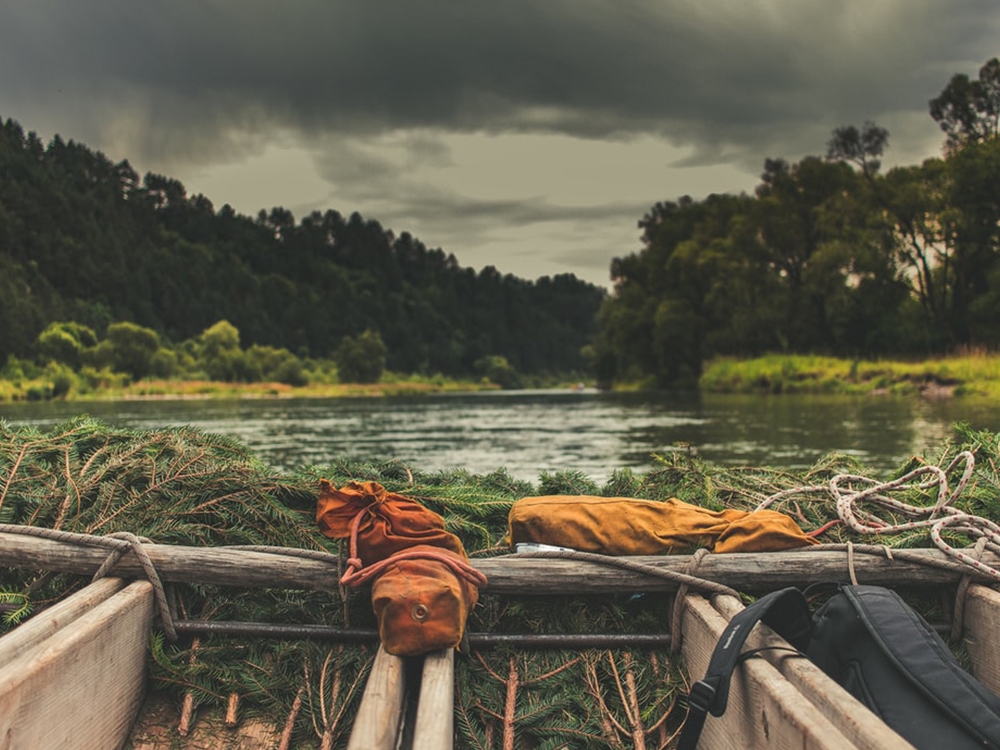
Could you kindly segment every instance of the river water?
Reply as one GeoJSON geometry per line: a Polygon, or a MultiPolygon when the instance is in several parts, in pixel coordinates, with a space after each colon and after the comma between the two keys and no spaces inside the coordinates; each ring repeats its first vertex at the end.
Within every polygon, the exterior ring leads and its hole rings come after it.
{"type": "Polygon", "coordinates": [[[612,394],[589,391],[512,391],[383,398],[191,400],[0,404],[0,417],[15,425],[32,425],[44,429],[82,413],[116,425],[144,429],[186,425],[239,438],[264,460],[284,472],[308,464],[323,466],[339,458],[401,460],[424,473],[459,468],[486,474],[504,466],[514,477],[535,482],[541,473],[576,469],[603,483],[615,468],[628,467],[641,472],[654,467],[653,453],[688,449],[717,464],[806,468],[831,451],[853,455],[868,469],[886,475],[911,456],[938,449],[957,421],[1000,432],[1000,403],[964,398],[931,401],[916,397],[758,396],[629,393],[612,394]]]}

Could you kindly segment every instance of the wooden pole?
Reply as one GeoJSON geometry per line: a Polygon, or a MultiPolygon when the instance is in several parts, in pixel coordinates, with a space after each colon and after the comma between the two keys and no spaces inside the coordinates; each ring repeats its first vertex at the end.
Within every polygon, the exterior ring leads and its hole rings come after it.
{"type": "Polygon", "coordinates": [[[238,707],[240,699],[240,695],[233,691],[229,696],[227,705],[227,709],[224,721],[225,726],[229,728],[235,727],[238,723],[238,707]]]}
{"type": "MultiPolygon", "coordinates": [[[[321,561],[286,555],[227,549],[149,544],[145,547],[162,580],[203,584],[329,591],[337,586],[336,566],[321,561]]],[[[488,593],[533,595],[611,593],[677,590],[674,581],[598,563],[552,558],[494,557],[469,561],[488,577],[488,593]]],[[[700,562],[696,575],[742,590],[761,591],[816,582],[849,580],[847,554],[841,551],[795,550],[779,552],[707,555],[700,562]]],[[[894,553],[894,559],[855,552],[854,570],[861,583],[901,586],[952,585],[969,573],[976,581],[992,581],[986,575],[955,562],[936,549],[911,549],[894,553]],[[920,561],[948,563],[948,568],[933,567],[920,561]]],[[[108,554],[106,549],[16,534],[0,533],[0,565],[89,575],[96,571],[108,554]]],[[[685,573],[692,558],[688,555],[626,557],[665,572],[685,573]]],[[[145,576],[133,553],[128,552],[114,569],[115,576],[141,578],[145,576]]],[[[1000,556],[986,552],[981,562],[1000,568],[1000,556]]]]}
{"type": "Polygon", "coordinates": [[[450,750],[453,746],[454,686],[454,649],[445,649],[425,656],[423,665],[412,746],[416,748],[434,748],[438,750],[450,750]]]}
{"type": "Polygon", "coordinates": [[[390,655],[380,647],[373,663],[362,699],[356,715],[347,750],[394,750],[401,725],[405,694],[404,663],[401,657],[390,655]]]}
{"type": "MultiPolygon", "coordinates": [[[[194,697],[192,689],[188,689],[185,693],[183,700],[178,727],[178,733],[182,736],[187,736],[190,732],[194,711],[194,697]]],[[[192,641],[189,659],[189,664],[192,665],[196,663],[196,657],[201,641],[200,637],[195,637],[192,641]]]]}

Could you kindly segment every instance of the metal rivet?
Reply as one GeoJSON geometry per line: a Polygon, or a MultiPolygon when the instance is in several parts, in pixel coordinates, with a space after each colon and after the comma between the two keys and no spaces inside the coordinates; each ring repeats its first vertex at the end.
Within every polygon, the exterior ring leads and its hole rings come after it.
{"type": "Polygon", "coordinates": [[[415,604],[411,611],[411,615],[414,620],[422,622],[428,618],[429,614],[429,610],[425,604],[415,604]]]}

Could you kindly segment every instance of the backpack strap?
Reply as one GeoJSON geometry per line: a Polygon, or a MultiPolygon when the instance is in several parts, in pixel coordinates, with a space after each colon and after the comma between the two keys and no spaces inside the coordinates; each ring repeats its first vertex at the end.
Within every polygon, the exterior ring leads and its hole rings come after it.
{"type": "Polygon", "coordinates": [[[695,750],[707,715],[721,716],[727,708],[732,673],[740,659],[741,649],[753,627],[761,620],[800,651],[806,649],[812,628],[812,620],[806,599],[799,589],[790,587],[764,595],[732,618],[723,632],[713,652],[704,678],[694,683],[688,695],[688,714],[679,741],[678,750],[695,750]]]}

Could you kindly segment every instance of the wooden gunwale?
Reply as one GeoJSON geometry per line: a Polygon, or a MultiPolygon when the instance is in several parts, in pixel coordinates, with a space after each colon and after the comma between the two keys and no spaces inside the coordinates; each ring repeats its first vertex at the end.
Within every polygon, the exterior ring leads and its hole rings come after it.
{"type": "MultiPolygon", "coordinates": [[[[772,646],[772,650],[761,651],[760,655],[829,720],[845,738],[860,750],[913,750],[912,745],[891,729],[880,719],[808,659],[786,650],[792,647],[763,623],[759,624],[746,641],[745,650],[772,646]]],[[[711,598],[713,607],[728,621],[745,607],[740,601],[730,596],[716,596],[711,598]]]]}
{"type": "MultiPolygon", "coordinates": [[[[733,674],[727,710],[721,717],[708,717],[698,746],[700,750],[741,750],[766,747],[801,748],[805,750],[847,750],[857,747],[812,702],[807,699],[765,659],[747,659],[733,674]]],[[[728,621],[705,599],[698,595],[688,595],[682,619],[683,642],[681,650],[693,680],[704,674],[714,649],[728,621]]]]}
{"type": "Polygon", "coordinates": [[[20,628],[0,641],[4,662],[0,670],[0,735],[3,747],[20,748],[58,747],[73,750],[120,747],[125,740],[142,701],[146,683],[146,659],[152,621],[153,599],[151,584],[138,580],[122,587],[122,581],[100,581],[75,594],[24,624],[32,626],[19,635],[20,628]]]}

